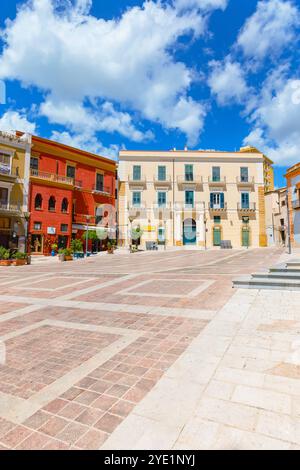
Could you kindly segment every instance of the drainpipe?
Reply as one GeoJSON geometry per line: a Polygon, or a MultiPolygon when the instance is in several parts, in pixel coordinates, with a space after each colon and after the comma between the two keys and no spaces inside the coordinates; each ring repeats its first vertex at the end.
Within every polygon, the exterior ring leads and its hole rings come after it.
{"type": "Polygon", "coordinates": [[[288,253],[290,254],[292,253],[291,240],[291,231],[290,218],[289,201],[288,193],[289,191],[287,187],[286,199],[286,203],[288,218],[287,216],[288,234],[288,253]]]}

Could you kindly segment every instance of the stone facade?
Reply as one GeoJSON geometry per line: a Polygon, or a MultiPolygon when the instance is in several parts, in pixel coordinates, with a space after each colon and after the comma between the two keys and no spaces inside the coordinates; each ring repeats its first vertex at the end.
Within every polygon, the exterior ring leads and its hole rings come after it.
{"type": "Polygon", "coordinates": [[[157,242],[171,246],[193,245],[201,248],[219,246],[222,240],[230,240],[233,247],[266,246],[267,242],[265,219],[265,179],[266,157],[256,149],[244,148],[237,152],[199,151],[170,151],[166,152],[152,151],[121,151],[119,155],[119,198],[118,202],[121,243],[127,247],[131,242],[132,228],[137,227],[141,229],[142,236],[139,242],[144,248],[147,242],[157,242]]]}

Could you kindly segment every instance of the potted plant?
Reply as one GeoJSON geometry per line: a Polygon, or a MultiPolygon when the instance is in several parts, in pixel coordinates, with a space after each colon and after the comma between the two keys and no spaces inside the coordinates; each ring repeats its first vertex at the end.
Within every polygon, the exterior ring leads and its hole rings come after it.
{"type": "Polygon", "coordinates": [[[64,249],[65,262],[66,261],[72,261],[73,259],[72,253],[72,249],[68,248],[64,249]]]}
{"type": "Polygon", "coordinates": [[[58,246],[56,243],[53,243],[51,246],[51,256],[56,256],[56,254],[58,246]]]}
{"type": "Polygon", "coordinates": [[[73,239],[71,243],[71,247],[74,254],[74,258],[80,258],[84,257],[83,248],[83,242],[79,239],[73,239]]]}
{"type": "Polygon", "coordinates": [[[108,241],[107,244],[107,253],[109,254],[113,254],[114,252],[114,247],[112,242],[110,241],[108,241]]]}
{"type": "Polygon", "coordinates": [[[13,264],[16,266],[21,266],[26,264],[27,262],[27,255],[28,254],[17,251],[13,256],[13,264]]]}
{"type": "Polygon", "coordinates": [[[0,246],[0,266],[9,266],[12,264],[12,260],[8,259],[10,258],[10,254],[9,250],[8,250],[2,246],[0,246]]]}
{"type": "Polygon", "coordinates": [[[58,253],[59,257],[59,260],[62,262],[66,261],[65,260],[65,256],[64,249],[59,249],[58,253]]]}

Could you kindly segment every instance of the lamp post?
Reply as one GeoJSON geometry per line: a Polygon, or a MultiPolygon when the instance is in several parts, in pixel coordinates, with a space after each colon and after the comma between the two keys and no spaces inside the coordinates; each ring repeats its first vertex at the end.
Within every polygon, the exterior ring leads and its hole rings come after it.
{"type": "Polygon", "coordinates": [[[132,223],[135,218],[134,216],[129,216],[128,219],[130,223],[130,244],[129,249],[131,249],[132,241],[132,223]]]}
{"type": "Polygon", "coordinates": [[[86,258],[88,255],[88,247],[89,231],[89,222],[91,218],[91,216],[90,215],[86,215],[86,258]]]}
{"type": "Polygon", "coordinates": [[[30,216],[30,212],[24,212],[25,226],[25,253],[29,252],[28,251],[28,246],[27,248],[28,240],[28,228],[30,216]]]}
{"type": "Polygon", "coordinates": [[[288,237],[288,253],[290,254],[292,253],[291,240],[291,232],[290,219],[289,202],[288,192],[288,188],[287,187],[286,198],[287,215],[287,219],[288,237]]]}

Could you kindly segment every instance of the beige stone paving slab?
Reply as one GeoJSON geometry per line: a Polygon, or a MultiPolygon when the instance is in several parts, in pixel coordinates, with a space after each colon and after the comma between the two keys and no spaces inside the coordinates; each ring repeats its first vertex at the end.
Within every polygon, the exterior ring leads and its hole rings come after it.
{"type": "Polygon", "coordinates": [[[216,399],[204,396],[198,404],[195,412],[195,416],[208,420],[236,427],[243,430],[254,431],[257,423],[259,410],[253,407],[247,405],[235,403],[225,400],[216,399]]]}
{"type": "Polygon", "coordinates": [[[256,387],[251,387],[242,385],[238,385],[235,390],[232,397],[232,401],[251,406],[281,413],[290,414],[292,409],[291,398],[289,395],[260,388],[256,387]]]}
{"type": "Polygon", "coordinates": [[[300,424],[299,420],[287,415],[264,411],[260,412],[256,430],[259,433],[296,444],[300,445],[300,424]]]}
{"type": "Polygon", "coordinates": [[[205,396],[209,396],[210,397],[225,400],[230,400],[232,396],[233,392],[235,388],[235,384],[226,382],[223,382],[219,380],[211,380],[205,391],[205,396]]]}
{"type": "Polygon", "coordinates": [[[216,441],[219,429],[221,425],[210,421],[206,421],[200,418],[194,418],[186,424],[181,432],[179,437],[173,447],[173,449],[178,450],[204,450],[211,449],[216,441]]]}
{"type": "Polygon", "coordinates": [[[210,449],[217,450],[290,450],[291,446],[290,442],[284,442],[284,441],[272,438],[259,434],[251,432],[242,431],[238,429],[231,427],[225,426],[221,426],[219,430],[218,437],[210,449]]]}
{"type": "Polygon", "coordinates": [[[260,373],[250,371],[242,369],[238,369],[227,367],[219,367],[215,375],[216,378],[224,382],[228,382],[235,385],[244,385],[256,387],[263,387],[265,382],[265,375],[260,373]]]}
{"type": "Polygon", "coordinates": [[[163,376],[163,377],[156,385],[148,396],[138,404],[134,410],[134,414],[158,421],[164,423],[169,426],[183,426],[194,410],[203,390],[203,387],[193,381],[187,382],[163,376]]]}
{"type": "Polygon", "coordinates": [[[143,416],[139,416],[133,413],[124,421],[119,426],[103,445],[102,444],[101,450],[147,450],[156,449],[158,450],[171,449],[175,442],[182,426],[172,424],[171,426],[161,421],[158,422],[143,416]]]}

